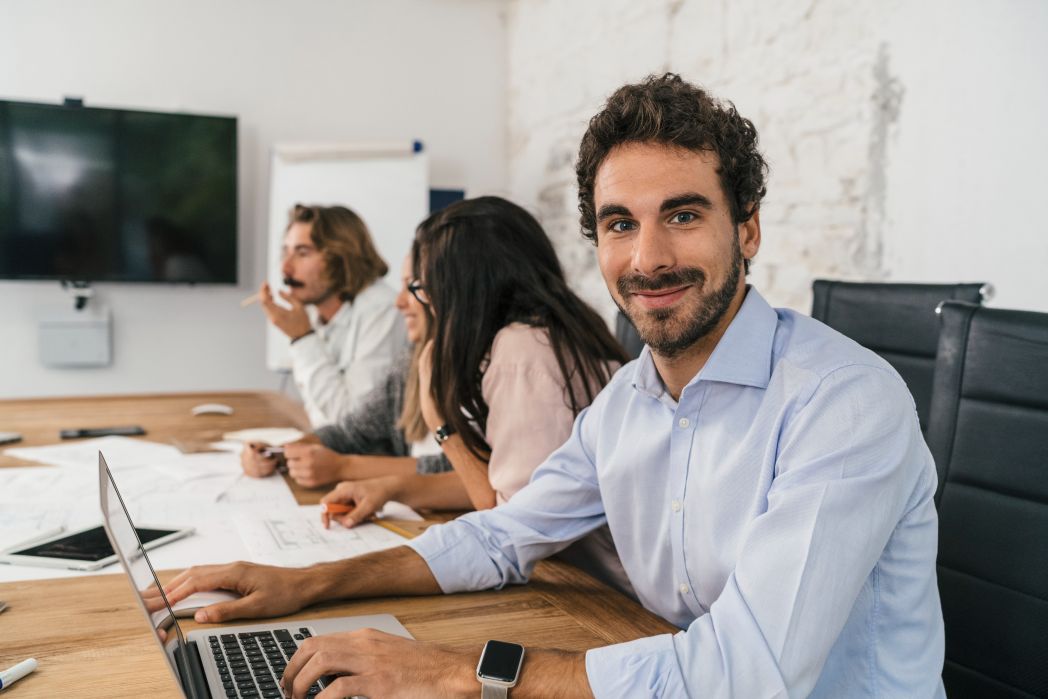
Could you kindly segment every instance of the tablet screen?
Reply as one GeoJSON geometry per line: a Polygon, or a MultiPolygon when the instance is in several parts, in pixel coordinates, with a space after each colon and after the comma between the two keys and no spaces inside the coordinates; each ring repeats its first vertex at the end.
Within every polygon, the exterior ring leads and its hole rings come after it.
{"type": "MultiPolygon", "coordinates": [[[[30,556],[67,559],[92,562],[101,560],[116,555],[102,526],[73,534],[18,551],[11,552],[11,555],[30,556]]],[[[175,533],[179,530],[149,529],[137,528],[138,535],[143,545],[175,533]]]]}

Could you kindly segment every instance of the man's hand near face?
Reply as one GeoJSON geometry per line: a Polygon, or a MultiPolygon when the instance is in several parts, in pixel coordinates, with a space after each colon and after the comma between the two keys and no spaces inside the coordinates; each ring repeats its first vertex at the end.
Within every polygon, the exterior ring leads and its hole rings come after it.
{"type": "Polygon", "coordinates": [[[283,289],[278,292],[281,298],[289,304],[291,308],[286,308],[276,303],[267,281],[260,287],[261,304],[269,321],[292,340],[296,340],[312,332],[312,326],[308,315],[303,304],[283,289]]]}

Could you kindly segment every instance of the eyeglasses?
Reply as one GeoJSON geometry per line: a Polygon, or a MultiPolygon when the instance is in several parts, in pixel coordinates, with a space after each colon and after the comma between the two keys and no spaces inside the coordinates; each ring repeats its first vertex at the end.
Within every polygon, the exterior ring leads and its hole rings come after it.
{"type": "Polygon", "coordinates": [[[429,298],[421,281],[416,279],[408,283],[406,287],[407,289],[414,297],[418,302],[424,305],[429,305],[429,298]]]}

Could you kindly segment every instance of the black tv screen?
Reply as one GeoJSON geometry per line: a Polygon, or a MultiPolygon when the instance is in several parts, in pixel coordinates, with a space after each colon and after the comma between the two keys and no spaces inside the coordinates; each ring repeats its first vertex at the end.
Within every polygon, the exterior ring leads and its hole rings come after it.
{"type": "Polygon", "coordinates": [[[0,101],[0,278],[92,281],[237,283],[237,131],[235,118],[0,101]]]}

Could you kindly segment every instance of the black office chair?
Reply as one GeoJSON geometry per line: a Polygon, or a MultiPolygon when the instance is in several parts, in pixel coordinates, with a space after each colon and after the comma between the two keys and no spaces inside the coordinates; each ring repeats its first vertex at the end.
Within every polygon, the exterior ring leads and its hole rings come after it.
{"type": "Polygon", "coordinates": [[[616,324],[615,333],[616,337],[625,350],[628,356],[632,359],[638,357],[645,344],[637,332],[634,326],[626,315],[619,311],[616,318],[616,324]]]}
{"type": "Polygon", "coordinates": [[[815,280],[813,284],[813,303],[812,316],[881,356],[899,372],[914,397],[922,431],[927,431],[936,353],[939,333],[939,323],[935,314],[936,307],[946,299],[979,303],[992,297],[992,287],[987,284],[927,284],[859,283],[824,280],[815,280]]]}
{"type": "Polygon", "coordinates": [[[940,474],[936,499],[940,520],[938,572],[946,635],[946,659],[943,676],[950,699],[1048,696],[1048,314],[984,308],[969,304],[946,302],[941,309],[942,328],[935,376],[930,426],[926,436],[940,474]]]}

